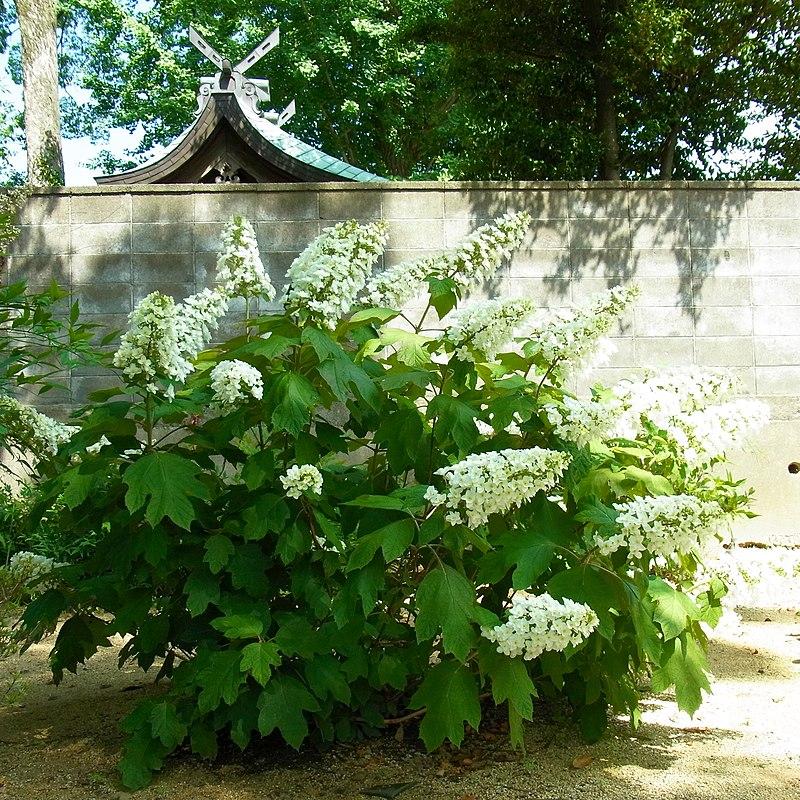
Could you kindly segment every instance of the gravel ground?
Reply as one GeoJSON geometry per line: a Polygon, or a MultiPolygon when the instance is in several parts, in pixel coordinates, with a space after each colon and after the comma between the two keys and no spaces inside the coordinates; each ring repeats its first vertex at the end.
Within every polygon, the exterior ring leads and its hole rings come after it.
{"type": "MultiPolygon", "coordinates": [[[[209,766],[185,754],[173,758],[151,786],[134,796],[143,800],[268,800],[357,798],[365,787],[414,781],[415,785],[398,795],[403,800],[566,800],[571,798],[702,800],[796,800],[800,795],[800,611],[743,612],[741,623],[715,634],[710,656],[716,679],[713,693],[693,720],[679,712],[667,696],[648,699],[642,727],[633,734],[623,721],[615,722],[604,740],[593,746],[582,744],[571,728],[543,711],[527,732],[527,754],[521,758],[507,751],[501,723],[469,738],[461,752],[427,755],[411,741],[399,742],[393,737],[323,753],[307,752],[296,755],[271,739],[252,752],[209,766]]],[[[9,666],[24,671],[25,699],[0,711],[0,796],[22,800],[102,800],[135,797],[122,791],[114,767],[121,741],[117,722],[141,697],[159,692],[138,669],[116,670],[115,651],[106,651],[76,676],[68,675],[60,688],[49,683],[46,642],[9,666]]]]}

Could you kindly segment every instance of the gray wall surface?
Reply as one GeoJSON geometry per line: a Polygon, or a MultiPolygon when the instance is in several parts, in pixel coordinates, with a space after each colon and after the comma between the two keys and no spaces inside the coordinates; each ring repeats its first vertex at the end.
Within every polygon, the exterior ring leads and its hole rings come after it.
{"type": "MultiPolygon", "coordinates": [[[[740,529],[746,538],[789,537],[800,543],[800,478],[787,475],[786,464],[800,457],[800,184],[796,183],[439,183],[313,184],[67,188],[34,195],[21,212],[21,232],[4,267],[6,280],[25,279],[35,288],[55,280],[68,288],[87,319],[122,329],[135,302],[156,288],[179,298],[213,282],[221,228],[236,213],[254,222],[263,259],[280,291],[285,270],[300,251],[323,228],[341,219],[387,219],[390,232],[385,264],[442,250],[488,219],[508,211],[527,209],[534,219],[525,242],[487,292],[531,296],[543,306],[556,307],[579,301],[612,284],[636,279],[643,291],[637,307],[616,332],[617,351],[611,362],[588,375],[585,382],[612,382],[638,368],[696,365],[728,368],[738,375],[746,392],[770,402],[774,420],[767,434],[740,460],[740,470],[751,476],[759,489],[757,508],[764,516],[740,529]]],[[[66,406],[82,401],[88,392],[109,384],[110,377],[86,369],[73,374],[69,392],[50,399],[66,406]]]]}

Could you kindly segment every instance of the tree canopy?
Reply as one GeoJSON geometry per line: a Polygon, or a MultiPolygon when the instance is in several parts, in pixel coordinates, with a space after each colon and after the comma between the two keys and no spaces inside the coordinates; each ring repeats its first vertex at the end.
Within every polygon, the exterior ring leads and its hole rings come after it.
{"type": "MultiPolygon", "coordinates": [[[[800,6],[793,0],[443,0],[278,0],[265,6],[252,0],[175,0],[144,5],[133,0],[67,0],[61,11],[61,80],[91,90],[90,103],[63,102],[64,132],[103,141],[111,127],[144,128],[141,153],[178,135],[192,120],[198,77],[213,68],[189,44],[186,32],[190,22],[219,50],[235,60],[279,24],[282,42],[253,72],[270,77],[276,107],[296,97],[299,109],[289,128],[300,137],[361,167],[392,177],[447,177],[472,179],[723,178],[797,178],[800,174],[800,98],[793,89],[800,73],[800,6]]],[[[14,22],[7,10],[0,18],[0,47],[9,47],[3,32],[14,22]]],[[[106,158],[103,168],[122,166],[106,158]]]]}

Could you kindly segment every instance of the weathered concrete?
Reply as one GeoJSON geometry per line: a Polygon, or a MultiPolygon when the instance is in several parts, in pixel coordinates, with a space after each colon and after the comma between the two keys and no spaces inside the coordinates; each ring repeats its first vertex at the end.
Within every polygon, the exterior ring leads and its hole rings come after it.
{"type": "MultiPolygon", "coordinates": [[[[639,306],[617,333],[618,350],[611,362],[586,378],[610,382],[646,366],[680,366],[688,363],[733,369],[747,391],[770,402],[776,420],[758,446],[739,461],[757,484],[760,518],[741,530],[746,537],[789,536],[800,542],[800,479],[788,476],[786,464],[800,456],[800,184],[796,183],[419,183],[97,187],[61,189],[33,195],[22,212],[20,236],[6,265],[4,279],[25,279],[38,288],[55,278],[79,300],[86,317],[119,327],[135,302],[154,289],[184,296],[213,281],[221,226],[237,212],[253,220],[264,260],[279,289],[290,261],[322,228],[340,219],[387,219],[391,230],[384,264],[450,247],[475,226],[508,210],[526,209],[535,220],[524,244],[488,290],[493,292],[532,296],[543,305],[558,307],[618,282],[637,280],[643,289],[639,306]]],[[[75,374],[69,399],[74,403],[109,379],[104,375],[75,374]]]]}

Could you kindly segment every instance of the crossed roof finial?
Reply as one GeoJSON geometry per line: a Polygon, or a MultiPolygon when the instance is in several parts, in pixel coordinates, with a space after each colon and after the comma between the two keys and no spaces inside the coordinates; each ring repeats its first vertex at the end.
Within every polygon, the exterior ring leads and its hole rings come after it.
{"type": "Polygon", "coordinates": [[[232,93],[238,96],[244,102],[250,101],[255,113],[280,127],[295,114],[295,100],[291,101],[283,111],[279,112],[260,108],[262,103],[270,100],[269,80],[248,78],[243,74],[280,43],[279,28],[274,29],[271,34],[253,49],[244,59],[234,66],[214,49],[194,28],[189,26],[189,37],[191,44],[220,70],[212,77],[202,77],[198,97],[198,113],[202,112],[211,95],[232,93]]]}

